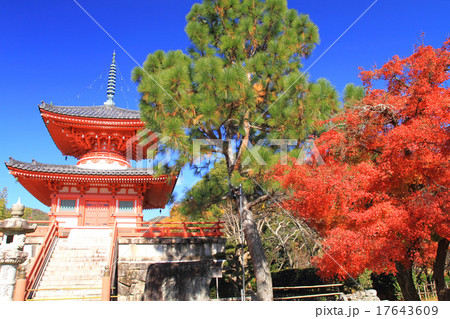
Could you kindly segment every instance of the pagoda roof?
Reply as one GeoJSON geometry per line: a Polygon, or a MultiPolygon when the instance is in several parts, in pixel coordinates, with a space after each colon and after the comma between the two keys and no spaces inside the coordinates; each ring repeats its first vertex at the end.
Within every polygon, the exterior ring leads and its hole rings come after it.
{"type": "Polygon", "coordinates": [[[79,117],[101,119],[105,119],[140,120],[140,111],[136,110],[132,110],[120,108],[113,105],[87,106],[58,106],[46,103],[42,101],[39,106],[40,110],[44,110],[52,113],[74,117],[79,117]]]}
{"type": "Polygon", "coordinates": [[[69,165],[47,164],[41,163],[34,160],[30,163],[16,160],[10,157],[9,163],[5,163],[7,167],[25,170],[26,171],[48,173],[80,175],[108,176],[153,176],[150,171],[146,168],[132,168],[132,167],[121,169],[113,169],[109,170],[101,169],[91,169],[79,167],[75,165],[69,165]]]}
{"type": "Polygon", "coordinates": [[[43,102],[39,106],[40,113],[46,127],[54,142],[63,155],[79,158],[88,152],[93,150],[93,144],[101,144],[100,140],[109,145],[111,141],[116,145],[114,150],[128,157],[129,140],[132,139],[132,159],[137,160],[145,159],[147,154],[143,151],[141,157],[137,159],[138,151],[136,147],[145,151],[146,145],[141,146],[136,136],[139,132],[145,128],[145,124],[140,118],[140,112],[135,110],[129,110],[116,107],[112,105],[94,106],[90,107],[80,106],[76,107],[56,106],[43,102]]]}
{"type": "Polygon", "coordinates": [[[153,176],[149,170],[145,168],[130,168],[110,170],[91,169],[83,168],[72,165],[43,164],[33,160],[31,163],[18,161],[10,157],[9,162],[4,162],[11,174],[33,195],[45,205],[50,206],[52,191],[50,185],[52,183],[85,183],[90,185],[103,184],[127,184],[146,185],[146,190],[143,194],[144,198],[143,209],[160,208],[164,208],[175,186],[177,175],[167,175],[153,176]]]}

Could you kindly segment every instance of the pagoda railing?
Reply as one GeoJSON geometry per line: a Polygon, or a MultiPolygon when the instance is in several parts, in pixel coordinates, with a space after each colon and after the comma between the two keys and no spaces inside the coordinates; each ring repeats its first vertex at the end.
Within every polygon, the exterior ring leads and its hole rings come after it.
{"type": "Polygon", "coordinates": [[[116,291],[115,290],[114,285],[115,276],[117,268],[116,261],[117,261],[118,249],[117,241],[118,235],[118,231],[117,222],[114,222],[113,227],[113,231],[111,237],[111,242],[110,246],[108,259],[108,263],[103,276],[102,283],[102,290],[101,301],[109,301],[112,294],[112,290],[116,291]]]}
{"type": "MultiPolygon", "coordinates": [[[[118,220],[108,225],[113,228],[115,223],[117,227],[117,238],[126,237],[164,238],[175,237],[182,237],[186,238],[191,237],[221,237],[223,234],[222,230],[224,221],[200,222],[159,222],[146,221],[142,222],[134,221],[122,221],[118,220]]],[[[53,225],[51,221],[33,221],[33,223],[37,223],[38,225],[36,232],[27,234],[27,237],[45,237],[49,232],[53,225]]],[[[62,238],[67,237],[69,230],[75,228],[81,227],[83,226],[63,227],[64,223],[59,223],[57,230],[57,236],[62,238]]]]}
{"type": "MultiPolygon", "coordinates": [[[[28,298],[37,284],[40,277],[50,256],[56,242],[58,235],[58,230],[59,226],[58,221],[54,220],[49,226],[42,226],[37,228],[41,228],[41,236],[46,232],[44,239],[37,254],[36,255],[33,263],[27,274],[26,279],[26,289],[25,300],[28,298]]],[[[35,222],[39,224],[44,222],[35,222]]]]}
{"type": "Polygon", "coordinates": [[[180,237],[184,238],[195,237],[220,237],[224,234],[220,231],[224,228],[223,221],[207,222],[127,222],[117,221],[118,233],[118,237],[133,237],[156,238],[161,238],[180,237]]]}

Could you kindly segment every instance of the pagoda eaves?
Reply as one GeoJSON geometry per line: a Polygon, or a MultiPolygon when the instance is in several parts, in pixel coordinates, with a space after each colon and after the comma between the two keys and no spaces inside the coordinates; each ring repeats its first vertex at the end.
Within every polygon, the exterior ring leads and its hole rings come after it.
{"type": "Polygon", "coordinates": [[[132,188],[142,201],[142,209],[164,208],[173,190],[177,179],[177,175],[162,175],[155,177],[145,168],[128,168],[120,170],[106,170],[86,169],[71,165],[65,165],[45,164],[34,161],[30,163],[15,160],[10,157],[10,161],[5,163],[11,174],[34,196],[45,205],[51,206],[52,202],[52,195],[59,193],[65,187],[80,194],[87,193],[93,193],[91,189],[96,188],[100,193],[100,188],[105,188],[110,193],[120,194],[121,189],[132,188]]]}
{"type": "Polygon", "coordinates": [[[119,155],[124,158],[136,160],[147,159],[146,150],[148,145],[139,146],[139,141],[136,137],[139,131],[145,129],[145,123],[141,121],[139,111],[120,108],[112,105],[108,105],[85,107],[78,107],[56,106],[42,102],[39,106],[41,116],[54,142],[63,155],[70,156],[80,159],[89,152],[97,152],[101,151],[119,155]]]}

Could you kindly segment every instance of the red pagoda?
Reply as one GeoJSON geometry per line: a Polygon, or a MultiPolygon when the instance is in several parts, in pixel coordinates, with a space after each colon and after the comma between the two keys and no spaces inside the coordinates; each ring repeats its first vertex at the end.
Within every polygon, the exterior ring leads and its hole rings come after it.
{"type": "Polygon", "coordinates": [[[57,106],[42,102],[39,106],[41,116],[54,142],[63,155],[76,157],[78,161],[76,165],[61,165],[45,164],[34,161],[27,163],[11,159],[6,165],[12,175],[34,196],[44,204],[51,207],[49,214],[51,220],[56,219],[66,227],[81,226],[104,226],[114,221],[125,222],[130,226],[135,222],[143,222],[143,209],[164,208],[175,186],[177,176],[164,175],[156,177],[145,168],[133,168],[129,160],[140,160],[146,158],[145,148],[139,144],[138,134],[146,128],[140,117],[140,112],[116,107],[114,102],[116,73],[115,54],[113,54],[113,60],[110,68],[107,95],[107,100],[102,106],[80,107],[57,106]]]}

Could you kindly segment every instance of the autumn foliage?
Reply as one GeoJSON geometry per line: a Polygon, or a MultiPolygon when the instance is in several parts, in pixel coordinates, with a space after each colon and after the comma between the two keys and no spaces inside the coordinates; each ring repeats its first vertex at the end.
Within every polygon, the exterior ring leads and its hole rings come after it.
{"type": "Polygon", "coordinates": [[[409,268],[412,264],[432,266],[436,255],[437,240],[450,239],[449,206],[450,171],[449,167],[450,135],[450,90],[447,86],[450,74],[450,38],[440,48],[436,49],[429,46],[419,45],[410,57],[402,58],[395,56],[380,68],[368,71],[362,71],[360,75],[366,91],[365,98],[358,104],[348,108],[329,123],[330,129],[315,141],[325,164],[279,165],[273,173],[283,186],[292,191],[292,197],[284,203],[284,207],[306,221],[324,238],[323,245],[325,253],[315,260],[323,276],[330,277],[336,274],[341,277],[357,276],[367,268],[377,272],[398,272],[398,264],[409,268]]]}

